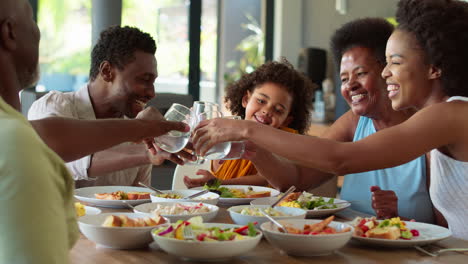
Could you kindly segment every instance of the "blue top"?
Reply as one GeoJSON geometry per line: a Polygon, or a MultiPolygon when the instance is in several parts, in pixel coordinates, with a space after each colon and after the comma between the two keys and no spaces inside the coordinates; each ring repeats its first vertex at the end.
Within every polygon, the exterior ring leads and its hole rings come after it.
{"type": "MultiPolygon", "coordinates": [[[[378,186],[383,190],[394,190],[398,198],[398,207],[399,215],[407,218],[414,219],[419,222],[434,223],[432,206],[426,185],[426,170],[425,157],[424,155],[405,164],[395,167],[377,170],[346,175],[344,181],[341,192],[341,199],[358,202],[352,202],[351,209],[374,215],[376,214],[371,205],[371,196],[370,187],[374,185],[378,186]]],[[[376,132],[372,119],[361,116],[357,126],[353,141],[357,141],[366,137],[376,132]]],[[[382,158],[390,154],[391,156],[391,151],[382,153],[382,158]]],[[[398,140],[395,140],[395,144],[398,144],[398,140]]]]}

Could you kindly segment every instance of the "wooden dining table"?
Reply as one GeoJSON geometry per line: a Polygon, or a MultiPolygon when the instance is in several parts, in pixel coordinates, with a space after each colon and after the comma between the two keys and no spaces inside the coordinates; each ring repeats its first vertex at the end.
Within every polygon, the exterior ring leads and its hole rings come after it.
{"type": "MultiPolygon", "coordinates": [[[[382,248],[365,245],[353,240],[349,241],[344,247],[327,256],[314,256],[306,257],[290,256],[273,247],[264,237],[257,246],[251,251],[244,255],[221,261],[224,263],[242,264],[247,263],[257,264],[282,263],[289,264],[312,263],[328,263],[332,264],[349,263],[405,263],[409,264],[422,263],[437,263],[464,264],[468,263],[468,253],[454,252],[448,252],[436,257],[432,257],[420,252],[413,248],[382,248]]],[[[150,263],[205,263],[196,261],[186,261],[176,256],[170,255],[159,249],[155,243],[151,244],[146,248],[131,250],[117,250],[98,246],[81,234],[79,239],[72,249],[70,255],[71,263],[81,264],[96,263],[128,264],[133,263],[143,264],[150,263]]],[[[447,248],[468,248],[468,241],[457,239],[452,237],[424,247],[427,249],[432,250],[447,248]]],[[[218,215],[210,222],[223,223],[233,223],[230,217],[226,207],[220,207],[218,215]]],[[[354,211],[348,209],[336,215],[335,221],[349,221],[353,215],[354,211]]],[[[104,212],[131,212],[127,209],[118,209],[100,208],[104,212]]]]}

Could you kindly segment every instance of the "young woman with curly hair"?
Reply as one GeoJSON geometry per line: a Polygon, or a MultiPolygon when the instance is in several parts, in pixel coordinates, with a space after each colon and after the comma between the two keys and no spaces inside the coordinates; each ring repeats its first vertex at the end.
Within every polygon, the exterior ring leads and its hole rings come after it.
{"type": "Polygon", "coordinates": [[[391,167],[405,163],[431,150],[431,180],[430,193],[433,204],[445,217],[454,236],[463,239],[468,239],[468,205],[466,201],[468,197],[468,126],[466,119],[468,112],[468,91],[465,79],[468,72],[466,65],[468,58],[468,33],[468,3],[454,0],[401,0],[398,5],[397,14],[398,28],[389,38],[386,49],[387,64],[382,73],[387,83],[388,95],[395,110],[413,109],[417,111],[412,117],[398,125],[385,129],[353,143],[345,143],[329,140],[290,134],[240,121],[227,123],[222,120],[215,120],[201,123],[194,138],[195,147],[201,155],[212,145],[225,140],[251,140],[261,147],[299,163],[325,171],[340,174],[360,172],[391,167]]]}
{"type": "MultiPolygon", "coordinates": [[[[284,59],[279,62],[273,61],[263,64],[252,73],[243,75],[241,79],[227,87],[225,102],[231,113],[249,121],[294,133],[304,134],[308,129],[310,121],[310,112],[312,101],[312,95],[315,85],[302,74],[295,70],[291,64],[284,59]]],[[[247,154],[245,159],[225,161],[221,164],[217,161],[211,161],[211,172],[206,170],[200,170],[196,173],[204,177],[193,179],[187,176],[183,180],[187,187],[194,187],[202,185],[212,178],[219,178],[223,184],[252,185],[268,185],[267,180],[260,175],[262,169],[257,170],[257,165],[263,161],[256,162],[259,155],[251,155],[247,154]]],[[[277,172],[284,172],[280,168],[277,172]]],[[[269,171],[271,166],[267,165],[269,171]]]]}

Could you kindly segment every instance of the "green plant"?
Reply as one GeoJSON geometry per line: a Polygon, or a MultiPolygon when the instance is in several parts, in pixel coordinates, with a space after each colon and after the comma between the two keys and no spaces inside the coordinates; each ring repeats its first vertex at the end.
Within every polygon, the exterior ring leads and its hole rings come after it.
{"type": "Polygon", "coordinates": [[[250,23],[240,25],[241,27],[252,32],[252,34],[243,39],[236,47],[236,50],[242,52],[242,56],[238,62],[232,60],[226,63],[226,67],[231,71],[224,73],[224,79],[227,85],[239,79],[243,74],[252,72],[259,66],[263,63],[265,59],[264,54],[264,48],[265,44],[264,39],[264,33],[261,27],[257,21],[250,15],[246,13],[246,17],[250,23]]]}

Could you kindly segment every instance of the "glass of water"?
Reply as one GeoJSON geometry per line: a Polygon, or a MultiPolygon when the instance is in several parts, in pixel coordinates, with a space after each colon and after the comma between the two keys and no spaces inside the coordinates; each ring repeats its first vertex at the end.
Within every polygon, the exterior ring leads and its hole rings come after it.
{"type": "MultiPolygon", "coordinates": [[[[207,151],[204,158],[208,160],[225,160],[240,159],[243,154],[245,150],[245,145],[243,141],[235,141],[233,142],[225,142],[219,143],[214,146],[207,151]]],[[[206,112],[198,115],[198,122],[208,119],[216,118],[221,116],[217,116],[213,115],[213,112],[206,112]]],[[[223,118],[236,119],[241,119],[241,116],[229,116],[223,118]]]]}
{"type": "MultiPolygon", "coordinates": [[[[162,149],[168,152],[172,153],[176,153],[182,150],[186,145],[188,141],[190,136],[190,132],[184,132],[173,130],[165,134],[155,138],[155,143],[162,149]]],[[[166,120],[170,121],[174,121],[183,122],[187,124],[191,124],[191,110],[187,107],[183,105],[174,103],[167,111],[164,116],[166,120]]]]}
{"type": "Polygon", "coordinates": [[[195,101],[192,107],[192,120],[191,118],[192,123],[191,126],[193,130],[199,122],[197,118],[201,113],[208,112],[220,112],[221,114],[220,106],[217,104],[212,102],[200,101],[195,101]]]}

